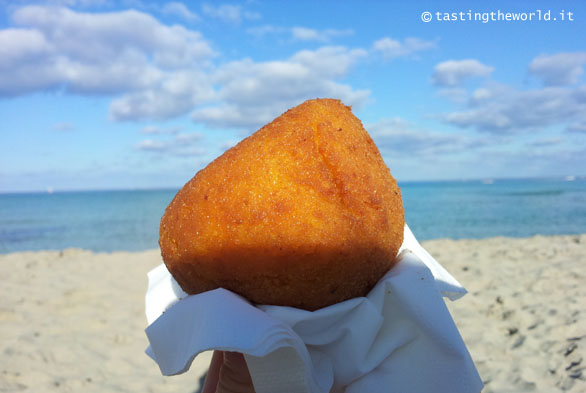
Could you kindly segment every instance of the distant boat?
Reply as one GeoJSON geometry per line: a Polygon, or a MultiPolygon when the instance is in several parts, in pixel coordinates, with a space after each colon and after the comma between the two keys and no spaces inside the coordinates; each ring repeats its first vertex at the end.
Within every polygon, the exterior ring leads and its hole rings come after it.
{"type": "Polygon", "coordinates": [[[48,194],[52,194],[54,192],[54,188],[52,187],[47,187],[46,191],[48,194]]]}
{"type": "Polygon", "coordinates": [[[482,183],[485,184],[489,185],[494,183],[494,180],[492,179],[484,179],[483,178],[482,183]]]}
{"type": "Polygon", "coordinates": [[[567,176],[565,178],[566,181],[573,181],[575,180],[575,176],[571,175],[567,176]]]}

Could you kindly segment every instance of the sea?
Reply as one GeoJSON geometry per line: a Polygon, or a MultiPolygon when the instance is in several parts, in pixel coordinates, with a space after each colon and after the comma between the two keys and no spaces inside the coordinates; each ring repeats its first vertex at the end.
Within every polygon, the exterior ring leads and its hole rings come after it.
{"type": "MultiPolygon", "coordinates": [[[[500,236],[513,237],[528,237],[537,235],[577,234],[586,233],[586,179],[569,177],[561,179],[505,179],[462,181],[409,182],[400,183],[405,210],[406,221],[419,240],[442,238],[484,238],[500,236]]],[[[81,248],[97,252],[134,251],[158,248],[158,236],[159,222],[165,208],[176,194],[177,189],[156,190],[90,191],[0,194],[0,253],[41,250],[62,250],[68,248],[81,248]]]]}

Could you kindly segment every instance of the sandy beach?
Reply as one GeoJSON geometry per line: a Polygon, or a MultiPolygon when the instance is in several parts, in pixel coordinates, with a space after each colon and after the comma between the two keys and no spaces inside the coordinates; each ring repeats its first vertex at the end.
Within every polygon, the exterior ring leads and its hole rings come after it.
{"type": "MultiPolygon", "coordinates": [[[[146,273],[161,262],[158,250],[135,253],[96,253],[69,248],[63,251],[26,252],[0,255],[0,274],[3,280],[0,290],[0,392],[32,391],[41,392],[196,392],[209,360],[209,353],[199,356],[188,373],[173,377],[163,377],[155,363],[143,353],[148,344],[145,334],[144,297],[147,283],[146,273]]],[[[586,258],[586,235],[521,238],[495,238],[480,240],[435,240],[422,243],[424,247],[468,289],[469,295],[448,305],[486,385],[484,392],[586,392],[586,291],[584,265],[586,258]]]]}

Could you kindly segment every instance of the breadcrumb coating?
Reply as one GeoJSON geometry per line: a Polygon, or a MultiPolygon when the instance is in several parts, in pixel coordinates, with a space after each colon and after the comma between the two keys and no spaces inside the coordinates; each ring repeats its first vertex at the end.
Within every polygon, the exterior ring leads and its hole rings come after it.
{"type": "Polygon", "coordinates": [[[355,297],[364,296],[393,265],[403,238],[404,214],[400,190],[371,138],[349,108],[335,99],[313,99],[289,110],[226,152],[196,174],[177,194],[166,210],[160,225],[160,245],[163,259],[171,274],[187,293],[195,294],[221,287],[242,295],[253,303],[279,305],[314,310],[355,297]]]}

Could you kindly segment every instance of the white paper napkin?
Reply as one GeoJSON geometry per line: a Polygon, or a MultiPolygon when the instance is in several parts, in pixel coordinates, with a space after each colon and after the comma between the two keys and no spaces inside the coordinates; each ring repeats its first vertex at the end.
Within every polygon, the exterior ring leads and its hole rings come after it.
{"type": "Polygon", "coordinates": [[[454,300],[467,292],[447,271],[422,248],[406,225],[398,263],[383,277],[367,297],[351,299],[313,312],[287,307],[260,305],[254,306],[241,297],[223,288],[188,297],[176,283],[163,264],[149,273],[149,286],[146,297],[146,312],[149,325],[146,331],[151,345],[146,351],[158,364],[164,376],[186,372],[197,354],[207,350],[226,350],[244,353],[257,393],[289,392],[294,393],[360,392],[411,393],[479,393],[482,388],[482,382],[442,298],[444,296],[454,300]]]}

